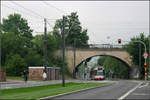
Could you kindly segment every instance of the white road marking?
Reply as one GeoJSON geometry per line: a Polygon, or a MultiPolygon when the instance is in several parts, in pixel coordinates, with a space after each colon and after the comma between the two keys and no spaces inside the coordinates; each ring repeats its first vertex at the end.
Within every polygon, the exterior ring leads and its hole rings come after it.
{"type": "Polygon", "coordinates": [[[121,100],[125,98],[126,97],[136,89],[144,82],[140,82],[139,84],[132,89],[130,90],[122,96],[119,98],[117,99],[120,100],[121,100]]]}
{"type": "Polygon", "coordinates": [[[133,93],[133,95],[148,95],[150,94],[138,93],[133,93]]]}
{"type": "Polygon", "coordinates": [[[146,84],[139,87],[140,88],[147,86],[148,86],[149,83],[146,83],[146,84]]]}

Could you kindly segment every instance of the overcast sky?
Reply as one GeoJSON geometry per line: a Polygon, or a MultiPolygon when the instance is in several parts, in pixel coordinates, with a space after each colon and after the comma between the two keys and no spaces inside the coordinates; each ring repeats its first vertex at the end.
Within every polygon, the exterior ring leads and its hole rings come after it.
{"type": "MultiPolygon", "coordinates": [[[[35,32],[42,32],[44,31],[43,24],[43,18],[39,17],[41,16],[45,17],[49,19],[57,19],[62,18],[62,15],[70,14],[72,12],[77,12],[79,16],[79,19],[81,23],[82,27],[88,29],[88,34],[90,38],[88,43],[97,44],[106,44],[110,43],[117,44],[117,39],[120,38],[124,41],[128,41],[132,37],[136,36],[143,32],[147,35],[149,34],[149,1],[44,1],[12,1],[1,1],[1,17],[6,19],[8,15],[13,13],[17,13],[21,14],[24,18],[28,20],[30,26],[34,31],[33,35],[40,34],[35,32]],[[18,6],[18,4],[22,6],[24,7],[22,7],[18,6]],[[30,9],[30,11],[28,10],[26,9],[30,9]],[[31,13],[34,12],[36,13],[31,13]]],[[[51,24],[51,28],[48,24],[48,31],[52,31],[52,26],[54,26],[55,20],[49,20],[47,21],[51,24]]]]}

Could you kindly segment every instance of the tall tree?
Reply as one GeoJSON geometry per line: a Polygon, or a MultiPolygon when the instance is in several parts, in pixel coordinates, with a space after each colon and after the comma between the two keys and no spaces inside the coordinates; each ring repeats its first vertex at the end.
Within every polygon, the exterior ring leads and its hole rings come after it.
{"type": "Polygon", "coordinates": [[[10,14],[8,17],[8,19],[3,18],[2,29],[4,32],[14,32],[15,34],[19,34],[26,37],[31,38],[32,38],[32,31],[28,25],[27,20],[23,18],[22,18],[20,14],[14,13],[15,14],[10,14]]]}
{"type": "Polygon", "coordinates": [[[22,18],[20,14],[14,13],[15,14],[11,14],[7,17],[9,18],[3,18],[1,26],[3,34],[4,33],[12,32],[15,33],[17,35],[19,35],[25,37],[25,42],[27,47],[31,47],[32,45],[31,39],[33,38],[32,33],[32,31],[28,25],[28,23],[26,19],[22,18]]]}
{"type": "MultiPolygon", "coordinates": [[[[89,37],[88,37],[87,33],[87,29],[82,29],[82,27],[77,14],[78,13],[74,12],[72,13],[70,14],[72,15],[65,16],[65,26],[64,24],[65,28],[65,36],[66,44],[69,45],[73,45],[74,41],[76,41],[76,46],[79,46],[87,44],[88,42],[89,37]]],[[[54,35],[55,36],[59,38],[61,37],[62,21],[62,19],[58,19],[60,20],[57,20],[55,24],[53,33],[54,35]]]]}
{"type": "Polygon", "coordinates": [[[24,45],[26,44],[25,41],[26,38],[23,37],[18,35],[14,35],[16,34],[12,32],[7,32],[9,33],[5,33],[1,34],[1,43],[2,47],[1,45],[2,51],[2,65],[4,65],[5,64],[6,56],[10,54],[18,54],[22,56],[23,57],[27,52],[27,47],[24,45]]]}

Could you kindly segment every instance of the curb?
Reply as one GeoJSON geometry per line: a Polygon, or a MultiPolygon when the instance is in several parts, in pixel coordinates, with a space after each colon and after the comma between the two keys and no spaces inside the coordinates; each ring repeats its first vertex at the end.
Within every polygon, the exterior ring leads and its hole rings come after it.
{"type": "Polygon", "coordinates": [[[37,99],[39,100],[51,100],[57,97],[63,96],[75,93],[80,92],[84,92],[85,91],[94,89],[103,87],[110,86],[116,83],[117,82],[114,82],[103,86],[99,86],[90,88],[78,90],[70,92],[65,93],[52,96],[50,96],[37,99]]]}

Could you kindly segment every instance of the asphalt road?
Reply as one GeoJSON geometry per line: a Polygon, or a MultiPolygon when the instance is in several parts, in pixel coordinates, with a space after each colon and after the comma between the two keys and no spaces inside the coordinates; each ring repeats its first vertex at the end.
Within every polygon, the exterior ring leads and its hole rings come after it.
{"type": "Polygon", "coordinates": [[[125,99],[136,99],[134,100],[142,99],[146,99],[150,100],[150,82],[146,82],[148,83],[145,83],[141,85],[134,91],[128,95],[125,99]]]}
{"type": "Polygon", "coordinates": [[[115,84],[104,87],[100,87],[98,88],[92,89],[85,91],[78,92],[62,96],[54,97],[51,99],[120,99],[118,98],[127,99],[139,99],[137,98],[144,99],[150,99],[150,89],[149,84],[142,84],[142,82],[140,81],[123,80],[122,80],[115,83],[115,84]],[[142,92],[142,96],[141,94],[142,92]]]}

